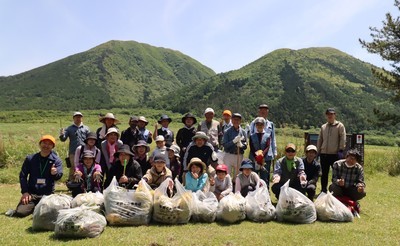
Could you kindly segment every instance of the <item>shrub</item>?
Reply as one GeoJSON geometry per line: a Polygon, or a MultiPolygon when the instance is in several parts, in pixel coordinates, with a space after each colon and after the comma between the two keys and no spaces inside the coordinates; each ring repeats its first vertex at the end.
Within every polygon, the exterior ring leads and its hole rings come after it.
{"type": "Polygon", "coordinates": [[[400,150],[399,148],[394,152],[393,153],[391,157],[388,161],[389,161],[388,166],[388,171],[389,175],[393,176],[397,176],[400,175],[400,150]]]}

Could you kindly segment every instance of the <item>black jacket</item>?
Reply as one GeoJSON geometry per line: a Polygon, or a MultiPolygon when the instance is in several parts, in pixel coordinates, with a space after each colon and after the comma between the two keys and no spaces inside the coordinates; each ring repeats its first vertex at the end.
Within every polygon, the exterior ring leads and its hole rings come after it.
{"type": "MultiPolygon", "coordinates": [[[[120,186],[128,189],[132,189],[135,184],[138,184],[142,177],[142,170],[140,166],[137,162],[132,159],[127,163],[127,164],[125,172],[125,176],[129,177],[128,178],[128,183],[119,183],[120,186]]],[[[111,168],[105,182],[105,188],[107,188],[111,182],[113,177],[115,176],[118,183],[123,174],[124,167],[118,159],[113,166],[111,168]]]]}

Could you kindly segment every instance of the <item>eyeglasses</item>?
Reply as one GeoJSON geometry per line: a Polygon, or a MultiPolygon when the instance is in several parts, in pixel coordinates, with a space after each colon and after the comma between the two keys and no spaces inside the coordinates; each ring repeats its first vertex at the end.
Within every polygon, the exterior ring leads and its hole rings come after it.
{"type": "Polygon", "coordinates": [[[286,152],[289,153],[295,153],[296,151],[292,149],[287,149],[286,152]]]}

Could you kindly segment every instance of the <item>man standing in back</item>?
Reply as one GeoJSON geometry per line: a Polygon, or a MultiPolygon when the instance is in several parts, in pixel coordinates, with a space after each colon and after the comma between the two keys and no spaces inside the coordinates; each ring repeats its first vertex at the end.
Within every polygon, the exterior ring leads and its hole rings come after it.
{"type": "Polygon", "coordinates": [[[70,141],[69,144],[69,157],[70,165],[66,165],[69,167],[69,181],[72,181],[74,178],[75,167],[74,162],[76,148],[81,145],[85,145],[85,140],[87,135],[90,131],[89,127],[83,124],[82,120],[83,116],[81,112],[75,112],[73,115],[73,124],[65,129],[61,127],[59,139],[64,143],[68,137],[70,141]]]}
{"type": "Polygon", "coordinates": [[[208,138],[208,142],[213,146],[214,150],[214,151],[218,151],[219,145],[219,137],[222,132],[219,122],[213,119],[215,114],[214,110],[211,108],[207,108],[204,113],[205,119],[205,120],[200,123],[197,129],[197,131],[201,131],[205,133],[206,134],[208,138]]]}
{"type": "Polygon", "coordinates": [[[320,160],[322,172],[321,181],[321,191],[327,193],[328,178],[330,169],[335,161],[345,158],[343,152],[345,148],[346,144],[346,135],[345,126],[341,122],[336,120],[336,114],[334,108],[328,108],[325,113],[327,121],[327,123],[323,124],[321,127],[317,144],[318,151],[320,154],[320,160]]]}

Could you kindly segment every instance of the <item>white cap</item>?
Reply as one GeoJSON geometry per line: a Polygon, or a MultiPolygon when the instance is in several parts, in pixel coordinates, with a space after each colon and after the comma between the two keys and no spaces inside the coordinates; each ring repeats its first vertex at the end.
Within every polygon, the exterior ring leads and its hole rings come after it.
{"type": "Polygon", "coordinates": [[[73,117],[78,116],[82,116],[83,118],[83,114],[82,113],[77,111],[78,112],[74,112],[73,117]]]}
{"type": "Polygon", "coordinates": [[[155,142],[161,141],[165,141],[164,136],[160,135],[158,135],[155,140],[155,142]]]}
{"type": "Polygon", "coordinates": [[[318,148],[314,145],[308,145],[306,148],[306,152],[313,150],[316,152],[318,152],[317,149],[318,148]]]}
{"type": "Polygon", "coordinates": [[[206,108],[206,111],[205,109],[204,115],[211,112],[211,113],[215,114],[214,110],[211,108],[206,108]]]}

